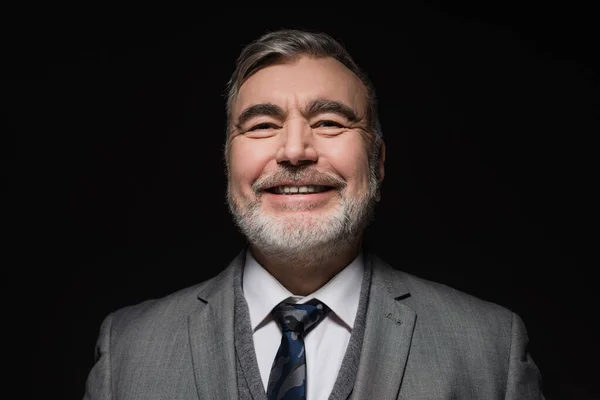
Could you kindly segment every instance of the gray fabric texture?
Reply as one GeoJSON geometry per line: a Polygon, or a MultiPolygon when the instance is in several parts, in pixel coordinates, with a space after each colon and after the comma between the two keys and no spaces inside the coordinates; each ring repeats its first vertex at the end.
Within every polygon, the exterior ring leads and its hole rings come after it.
{"type": "MultiPolygon", "coordinates": [[[[528,339],[524,323],[519,316],[504,307],[485,301],[438,283],[428,281],[392,268],[374,255],[368,255],[367,264],[372,265],[371,284],[366,307],[363,344],[357,346],[355,333],[361,326],[358,318],[331,398],[344,399],[341,389],[349,390],[349,399],[395,399],[416,400],[443,399],[524,400],[543,399],[539,370],[527,352],[528,339]],[[347,359],[358,357],[356,373],[351,372],[347,359]]],[[[207,281],[164,297],[120,309],[107,316],[101,326],[96,349],[96,362],[88,375],[84,399],[138,400],[171,399],[240,399],[238,380],[244,379],[252,395],[260,389],[264,392],[257,365],[249,369],[245,365],[256,364],[256,357],[236,357],[236,346],[253,346],[249,318],[234,321],[236,314],[235,276],[243,264],[243,251],[221,274],[207,281]]]]}

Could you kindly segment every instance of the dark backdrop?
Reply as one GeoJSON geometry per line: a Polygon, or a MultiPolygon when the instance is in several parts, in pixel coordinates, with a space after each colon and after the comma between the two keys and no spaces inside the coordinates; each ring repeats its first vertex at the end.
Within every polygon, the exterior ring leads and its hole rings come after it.
{"type": "Polygon", "coordinates": [[[299,4],[294,8],[207,10],[85,8],[70,6],[26,10],[4,15],[9,23],[5,33],[3,86],[10,89],[6,110],[17,149],[6,165],[15,203],[8,215],[18,217],[11,238],[26,239],[8,250],[18,250],[17,274],[8,279],[34,335],[30,367],[31,387],[40,398],[81,399],[87,374],[92,366],[95,340],[102,318],[116,308],[163,295],[214,276],[234,257],[243,241],[231,223],[224,200],[225,184],[221,152],[224,135],[224,88],[242,46],[266,31],[280,27],[322,29],[342,40],[379,89],[381,119],[387,146],[386,178],[375,220],[367,233],[370,246],[395,267],[446,284],[519,312],[529,329],[531,353],[543,373],[547,398],[591,399],[595,394],[595,361],[598,356],[593,243],[592,195],[597,184],[593,138],[599,132],[596,28],[591,7],[576,5],[553,7],[525,2],[518,6],[432,6],[379,9],[321,9],[299,4]]]}

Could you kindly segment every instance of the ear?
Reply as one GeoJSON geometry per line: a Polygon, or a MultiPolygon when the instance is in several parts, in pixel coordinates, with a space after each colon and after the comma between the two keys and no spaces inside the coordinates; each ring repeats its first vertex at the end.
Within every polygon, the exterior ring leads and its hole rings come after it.
{"type": "MultiPolygon", "coordinates": [[[[385,174],[385,170],[384,166],[385,160],[385,144],[382,139],[379,148],[379,150],[377,163],[378,181],[380,185],[383,181],[385,174]]],[[[377,191],[376,196],[376,200],[378,203],[381,199],[381,196],[380,187],[377,191]]]]}
{"type": "Polygon", "coordinates": [[[378,178],[380,185],[384,179],[385,171],[384,165],[385,161],[385,142],[382,140],[379,147],[379,154],[377,162],[378,174],[378,178]]]}

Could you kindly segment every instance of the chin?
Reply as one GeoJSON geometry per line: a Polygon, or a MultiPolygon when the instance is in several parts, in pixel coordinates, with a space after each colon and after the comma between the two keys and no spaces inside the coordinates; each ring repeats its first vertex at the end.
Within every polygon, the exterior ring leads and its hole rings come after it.
{"type": "Polygon", "coordinates": [[[353,201],[342,201],[334,206],[321,210],[290,210],[286,211],[265,209],[258,201],[241,207],[232,202],[229,203],[234,219],[240,230],[250,243],[264,253],[283,258],[309,256],[319,258],[334,253],[355,243],[371,214],[373,201],[367,198],[353,201]]]}
{"type": "Polygon", "coordinates": [[[270,216],[262,214],[244,222],[242,231],[251,243],[264,252],[272,255],[295,254],[314,252],[320,252],[324,249],[334,249],[347,242],[350,237],[347,233],[344,216],[339,213],[326,213],[329,215],[309,215],[305,214],[284,216],[270,216]]]}

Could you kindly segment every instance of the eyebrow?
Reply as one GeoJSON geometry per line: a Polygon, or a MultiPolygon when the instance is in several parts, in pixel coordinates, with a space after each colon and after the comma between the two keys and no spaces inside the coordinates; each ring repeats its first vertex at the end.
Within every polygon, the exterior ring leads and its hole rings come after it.
{"type": "Polygon", "coordinates": [[[304,112],[305,117],[309,118],[315,115],[323,113],[332,113],[340,115],[347,119],[348,121],[353,122],[359,121],[359,118],[352,108],[338,101],[331,100],[325,99],[315,99],[309,103],[304,112]]]}
{"type": "MultiPolygon", "coordinates": [[[[320,98],[310,101],[302,114],[307,118],[323,113],[332,113],[340,115],[351,122],[358,122],[360,119],[353,109],[346,105],[338,101],[320,98]]],[[[277,105],[270,103],[259,103],[251,106],[242,111],[235,125],[238,130],[242,130],[241,127],[252,118],[260,116],[270,116],[281,119],[284,119],[287,114],[284,109],[277,105]]]]}
{"type": "Polygon", "coordinates": [[[270,116],[282,119],[285,117],[286,113],[282,108],[274,104],[270,103],[262,103],[253,105],[245,109],[240,115],[235,125],[238,130],[242,130],[241,126],[251,119],[258,116],[270,116]]]}

